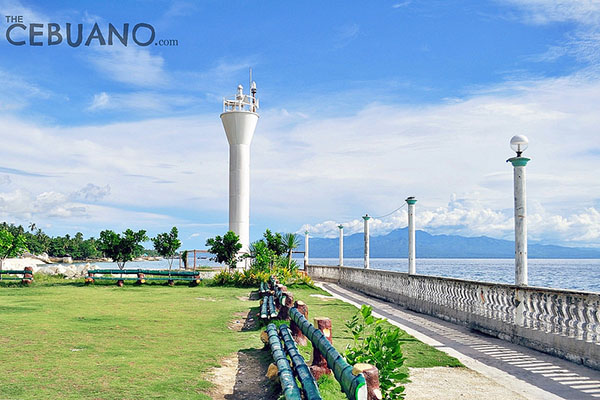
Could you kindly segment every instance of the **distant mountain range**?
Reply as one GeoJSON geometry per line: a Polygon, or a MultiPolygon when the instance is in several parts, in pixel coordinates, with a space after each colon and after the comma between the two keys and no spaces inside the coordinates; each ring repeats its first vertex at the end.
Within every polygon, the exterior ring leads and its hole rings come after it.
{"type": "MultiPolygon", "coordinates": [[[[484,236],[476,237],[467,237],[456,235],[432,235],[419,229],[416,233],[416,257],[422,258],[514,258],[514,241],[495,239],[484,236]]],[[[406,258],[408,254],[408,228],[394,230],[386,235],[370,237],[370,256],[376,258],[406,258]]],[[[535,244],[530,243],[528,247],[528,254],[530,258],[600,258],[600,249],[582,248],[535,244]]],[[[311,238],[309,244],[309,256],[313,258],[338,258],[339,244],[338,238],[311,238]]],[[[364,253],[364,241],[362,232],[344,237],[344,257],[351,258],[362,258],[364,253]]],[[[304,240],[301,240],[301,247],[297,250],[304,251],[304,240]]]]}

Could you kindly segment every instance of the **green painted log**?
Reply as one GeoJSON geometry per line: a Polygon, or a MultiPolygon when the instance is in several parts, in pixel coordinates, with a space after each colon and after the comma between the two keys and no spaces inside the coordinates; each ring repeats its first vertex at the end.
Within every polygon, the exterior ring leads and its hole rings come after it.
{"type": "Polygon", "coordinates": [[[20,274],[31,273],[31,271],[19,270],[2,270],[1,269],[0,274],[20,274]]]}
{"type": "Polygon", "coordinates": [[[139,270],[140,273],[149,274],[149,275],[178,276],[194,276],[198,275],[198,272],[192,271],[177,271],[159,270],[139,270]]]}
{"type": "Polygon", "coordinates": [[[268,296],[267,300],[268,306],[268,315],[271,317],[269,318],[273,318],[277,317],[278,313],[274,303],[274,298],[271,294],[271,296],[268,296]]]}
{"type": "Polygon", "coordinates": [[[147,281],[151,280],[156,281],[166,281],[170,280],[179,281],[190,281],[201,280],[200,278],[188,277],[170,277],[172,278],[166,277],[145,277],[144,279],[147,281]]]}
{"type": "Polygon", "coordinates": [[[19,281],[23,279],[24,278],[12,277],[2,277],[1,276],[0,281],[11,280],[19,280],[19,281]]]}
{"type": "Polygon", "coordinates": [[[268,290],[267,286],[265,282],[261,282],[260,285],[259,293],[262,295],[263,295],[268,292],[268,290]]]}
{"type": "Polygon", "coordinates": [[[157,270],[133,269],[126,269],[122,270],[118,269],[96,269],[87,271],[90,274],[137,274],[142,273],[146,275],[171,276],[195,276],[199,273],[192,271],[179,271],[157,270]]]}
{"type": "Polygon", "coordinates": [[[305,400],[322,400],[317,384],[304,359],[299,352],[293,339],[289,328],[287,325],[283,324],[279,326],[281,337],[282,337],[285,349],[292,361],[293,367],[300,381],[305,400]]]}
{"type": "Polygon", "coordinates": [[[303,333],[311,342],[314,348],[316,348],[325,356],[328,366],[333,372],[343,391],[350,400],[362,400],[367,398],[367,389],[365,380],[362,374],[355,376],[352,372],[352,368],[327,339],[320,330],[317,329],[294,307],[289,310],[290,319],[293,320],[303,333]]]}
{"type": "Polygon", "coordinates": [[[285,396],[286,400],[301,400],[302,398],[300,390],[298,387],[288,360],[283,350],[282,349],[276,326],[272,323],[267,326],[267,332],[272,355],[278,369],[278,373],[282,389],[285,396]]]}
{"type": "Polygon", "coordinates": [[[283,305],[285,301],[285,295],[284,295],[282,290],[278,287],[276,285],[274,289],[275,297],[278,299],[279,303],[279,304],[283,305]]]}
{"type": "Polygon", "coordinates": [[[123,277],[124,278],[116,277],[93,277],[94,280],[112,280],[119,281],[117,280],[130,281],[136,281],[139,279],[135,278],[131,278],[123,277]]]}
{"type": "Polygon", "coordinates": [[[268,315],[267,307],[268,303],[267,301],[267,297],[266,297],[262,299],[264,300],[263,301],[261,305],[261,311],[260,315],[261,319],[267,319],[268,315]]]}

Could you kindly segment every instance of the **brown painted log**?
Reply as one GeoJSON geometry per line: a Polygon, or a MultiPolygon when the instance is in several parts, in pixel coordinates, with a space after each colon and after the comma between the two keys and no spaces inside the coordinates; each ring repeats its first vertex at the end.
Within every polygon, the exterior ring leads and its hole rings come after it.
{"type": "Polygon", "coordinates": [[[294,303],[293,296],[291,293],[287,292],[287,288],[283,292],[285,297],[284,304],[281,305],[279,311],[278,319],[285,320],[289,320],[289,308],[293,307],[294,303]]]}
{"type": "Polygon", "coordinates": [[[124,283],[124,281],[122,280],[117,280],[116,285],[119,287],[123,287],[124,283]]]}
{"type": "MultiPolygon", "coordinates": [[[[323,374],[331,374],[332,371],[328,368],[327,363],[326,357],[313,345],[313,352],[312,361],[310,369],[313,376],[317,381],[323,374]]],[[[330,318],[321,317],[317,317],[313,319],[315,328],[319,329],[331,344],[332,342],[332,324],[330,318]]]]}
{"type": "Polygon", "coordinates": [[[22,283],[27,285],[32,283],[33,279],[33,268],[31,267],[25,267],[23,270],[27,272],[23,275],[22,283]]]}
{"type": "Polygon", "coordinates": [[[354,365],[352,372],[355,376],[362,373],[365,379],[367,386],[367,400],[381,400],[382,396],[379,379],[379,374],[378,369],[374,366],[369,364],[363,363],[359,363],[354,365]]]}
{"type": "Polygon", "coordinates": [[[275,363],[271,363],[268,367],[267,374],[266,372],[266,377],[271,380],[274,381],[278,380],[279,376],[278,375],[278,368],[276,364],[275,363]]]}
{"type": "MultiPolygon", "coordinates": [[[[290,329],[292,333],[293,338],[298,345],[303,346],[307,345],[307,339],[298,326],[292,320],[290,323],[290,329]]],[[[306,318],[308,318],[308,307],[303,301],[299,301],[294,302],[294,307],[306,318]]]]}
{"type": "Polygon", "coordinates": [[[266,331],[262,331],[260,335],[260,338],[264,345],[268,347],[269,341],[268,333],[266,331]]]}
{"type": "Polygon", "coordinates": [[[141,285],[145,283],[145,274],[143,273],[139,273],[137,274],[138,280],[136,282],[137,285],[141,285]]]}

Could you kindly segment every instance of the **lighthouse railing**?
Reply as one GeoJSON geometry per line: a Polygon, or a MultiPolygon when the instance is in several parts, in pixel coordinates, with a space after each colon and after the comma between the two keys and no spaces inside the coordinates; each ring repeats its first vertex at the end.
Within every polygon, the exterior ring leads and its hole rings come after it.
{"type": "Polygon", "coordinates": [[[245,95],[242,99],[223,99],[223,112],[241,111],[252,112],[256,112],[259,107],[259,100],[254,97],[245,95]]]}

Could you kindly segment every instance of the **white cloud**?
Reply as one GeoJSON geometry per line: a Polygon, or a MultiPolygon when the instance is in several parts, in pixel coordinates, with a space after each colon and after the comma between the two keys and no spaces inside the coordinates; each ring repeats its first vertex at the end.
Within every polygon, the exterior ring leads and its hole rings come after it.
{"type": "Polygon", "coordinates": [[[544,25],[554,23],[572,23],[576,26],[571,29],[559,43],[550,47],[544,53],[532,57],[533,60],[544,61],[553,61],[566,55],[572,56],[580,61],[587,62],[596,67],[600,61],[600,2],[591,0],[504,0],[504,2],[517,7],[521,10],[520,18],[528,23],[544,25]]]}
{"type": "Polygon", "coordinates": [[[504,0],[504,2],[515,5],[523,10],[528,21],[537,24],[544,24],[554,22],[564,22],[569,21],[592,25],[600,23],[600,2],[591,0],[504,0]]]}
{"type": "Polygon", "coordinates": [[[50,92],[41,88],[30,81],[7,71],[0,69],[0,112],[7,112],[18,110],[27,106],[32,99],[46,99],[52,96],[50,92]]]}
{"type": "MultiPolygon", "coordinates": [[[[457,199],[455,194],[447,206],[430,209],[416,209],[415,226],[432,234],[454,234],[466,236],[484,236],[514,240],[514,220],[511,209],[500,211],[483,207],[480,201],[471,199],[457,199]]],[[[548,244],[558,244],[570,246],[584,246],[599,247],[600,241],[600,211],[592,207],[581,210],[566,216],[551,214],[538,205],[537,210],[528,214],[528,235],[530,240],[548,244]]],[[[297,232],[301,233],[308,230],[311,236],[335,238],[339,235],[338,225],[343,224],[345,235],[363,232],[364,224],[363,219],[357,218],[349,221],[334,221],[330,220],[315,224],[305,224],[297,232]]],[[[396,229],[407,227],[407,210],[402,210],[387,218],[374,218],[370,220],[370,231],[373,236],[384,235],[396,229]]]]}
{"type": "MultiPolygon", "coordinates": [[[[600,189],[596,171],[600,170],[600,157],[590,149],[598,149],[597,132],[600,120],[596,105],[600,103],[600,80],[592,72],[563,78],[511,82],[482,90],[465,99],[422,106],[368,103],[360,111],[329,118],[318,118],[300,104],[286,104],[286,109],[263,109],[253,144],[251,164],[252,222],[288,224],[276,230],[292,230],[304,224],[330,220],[314,232],[328,232],[339,222],[352,221],[346,231],[362,230],[361,214],[382,215],[401,205],[409,194],[418,197],[419,227],[438,232],[511,237],[512,167],[504,161],[513,155],[507,143],[516,132],[528,135],[532,144],[525,154],[533,158],[528,167],[528,192],[530,204],[540,203],[530,213],[530,232],[535,239],[594,246],[598,240],[594,226],[600,189]],[[447,203],[453,192],[458,200],[447,203]]],[[[11,191],[2,194],[2,215],[6,218],[34,213],[92,221],[137,221],[138,214],[130,210],[179,210],[182,224],[205,222],[222,230],[227,208],[228,147],[217,113],[185,118],[159,118],[133,122],[67,127],[43,125],[0,115],[0,138],[3,144],[3,172],[12,176],[11,191]],[[93,181],[110,186],[110,205],[85,204],[70,196],[93,181]],[[195,214],[223,216],[206,222],[195,214]],[[27,174],[10,174],[10,170],[31,172],[27,174]]],[[[388,220],[373,221],[373,232],[383,232],[405,224],[404,209],[388,220]]],[[[146,212],[138,219],[151,225],[173,220],[161,213],[146,212]]],[[[107,110],[119,96],[107,93],[107,110]]],[[[305,97],[302,103],[314,107],[305,97]]]]}
{"type": "Polygon", "coordinates": [[[359,36],[360,32],[360,26],[355,23],[351,23],[340,26],[336,30],[335,36],[334,38],[335,46],[339,48],[348,45],[352,41],[359,36]]]}
{"type": "Polygon", "coordinates": [[[396,9],[398,8],[402,8],[407,6],[411,4],[412,1],[410,0],[406,0],[392,5],[392,8],[396,9]]]}
{"type": "Polygon", "coordinates": [[[133,110],[140,111],[165,112],[185,106],[189,106],[198,100],[192,96],[163,94],[151,91],[140,91],[138,92],[109,94],[105,92],[95,94],[90,104],[87,108],[88,111],[97,112],[107,110],[115,110],[122,111],[133,110]]]}
{"type": "Polygon", "coordinates": [[[91,104],[88,108],[88,110],[92,110],[90,111],[101,109],[105,109],[110,107],[111,106],[110,101],[110,97],[106,92],[102,92],[98,94],[95,94],[91,104]]]}
{"type": "Polygon", "coordinates": [[[170,75],[164,69],[165,59],[158,55],[154,55],[147,49],[131,45],[127,47],[120,46],[97,46],[89,59],[93,66],[108,79],[128,84],[139,87],[166,87],[170,82],[170,75]]]}
{"type": "Polygon", "coordinates": [[[106,185],[103,187],[98,186],[91,183],[89,183],[82,188],[71,195],[71,198],[82,201],[90,201],[95,202],[101,200],[110,194],[110,186],[106,185]]]}

